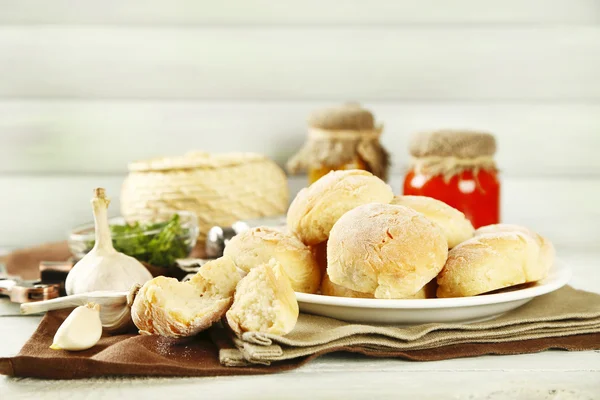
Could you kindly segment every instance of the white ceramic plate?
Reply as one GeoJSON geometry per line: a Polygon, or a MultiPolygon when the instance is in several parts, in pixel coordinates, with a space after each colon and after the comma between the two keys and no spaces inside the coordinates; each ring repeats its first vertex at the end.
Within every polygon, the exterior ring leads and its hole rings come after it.
{"type": "Polygon", "coordinates": [[[390,300],[386,299],[367,299],[336,297],[302,293],[295,293],[302,312],[335,318],[349,322],[406,325],[412,325],[430,323],[469,323],[491,319],[525,304],[538,296],[546,294],[561,288],[570,280],[572,273],[570,268],[558,260],[547,278],[528,287],[491,294],[459,298],[413,299],[390,300]]]}

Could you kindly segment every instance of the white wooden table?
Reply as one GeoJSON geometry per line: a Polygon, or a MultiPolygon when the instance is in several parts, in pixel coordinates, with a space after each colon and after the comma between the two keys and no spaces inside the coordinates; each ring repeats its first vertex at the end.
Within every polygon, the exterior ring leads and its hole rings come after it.
{"type": "MultiPolygon", "coordinates": [[[[57,381],[0,377],[0,399],[31,398],[108,398],[162,398],[170,400],[182,398],[231,399],[299,399],[316,398],[339,399],[378,398],[445,399],[600,399],[600,351],[577,352],[549,351],[544,353],[512,356],[490,356],[431,362],[412,362],[388,359],[371,359],[355,355],[343,354],[325,356],[297,370],[276,375],[260,376],[202,378],[104,378],[67,381],[57,381]]],[[[571,284],[577,288],[600,292],[600,249],[559,249],[559,256],[574,268],[574,277],[571,284]]],[[[15,355],[37,326],[41,317],[11,316],[0,318],[0,356],[15,355]]],[[[0,299],[0,314],[15,312],[16,308],[0,299]]]]}

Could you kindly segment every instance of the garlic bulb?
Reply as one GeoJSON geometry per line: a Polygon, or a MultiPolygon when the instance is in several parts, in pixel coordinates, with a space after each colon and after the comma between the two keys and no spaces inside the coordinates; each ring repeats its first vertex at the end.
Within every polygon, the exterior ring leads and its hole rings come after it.
{"type": "Polygon", "coordinates": [[[100,305],[93,303],[88,303],[84,306],[80,306],[74,309],[57,330],[50,348],[54,350],[67,350],[76,351],[85,350],[90,348],[97,344],[102,334],[102,326],[99,313],[100,305]]]}
{"type": "Polygon", "coordinates": [[[132,257],[116,251],[113,246],[107,215],[107,209],[110,202],[105,195],[105,190],[101,188],[96,188],[92,202],[95,224],[95,244],[92,250],[77,263],[68,274],[65,284],[66,291],[68,295],[97,291],[127,291],[136,284],[142,285],[153,277],[150,273],[139,261],[132,257]]]}

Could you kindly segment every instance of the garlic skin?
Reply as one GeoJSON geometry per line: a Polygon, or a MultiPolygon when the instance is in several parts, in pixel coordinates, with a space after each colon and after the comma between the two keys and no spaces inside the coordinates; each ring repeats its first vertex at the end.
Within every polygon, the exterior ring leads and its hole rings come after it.
{"type": "Polygon", "coordinates": [[[80,306],[74,309],[57,330],[50,348],[54,350],[61,350],[77,351],[86,350],[97,344],[102,334],[102,326],[99,313],[100,305],[93,303],[88,303],[84,306],[80,306]]]}
{"type": "Polygon", "coordinates": [[[98,291],[127,291],[137,284],[142,285],[153,277],[149,271],[136,259],[115,250],[112,243],[112,239],[108,221],[107,210],[110,200],[106,197],[104,188],[96,188],[92,202],[95,225],[95,244],[92,250],[76,263],[68,275],[65,284],[66,293],[70,295],[98,291]]]}

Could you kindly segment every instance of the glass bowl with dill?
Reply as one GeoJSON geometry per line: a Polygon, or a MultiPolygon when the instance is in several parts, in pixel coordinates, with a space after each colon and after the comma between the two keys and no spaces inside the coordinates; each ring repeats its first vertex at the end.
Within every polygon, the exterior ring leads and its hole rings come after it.
{"type": "MultiPolygon", "coordinates": [[[[115,217],[108,219],[114,248],[118,251],[133,257],[144,263],[155,267],[168,268],[176,265],[176,260],[188,257],[196,242],[199,231],[197,218],[194,213],[186,211],[176,211],[169,213],[156,214],[149,217],[141,217],[134,220],[121,217],[115,217]]],[[[76,262],[92,249],[95,243],[94,222],[74,227],[68,234],[68,244],[76,262]]]]}

